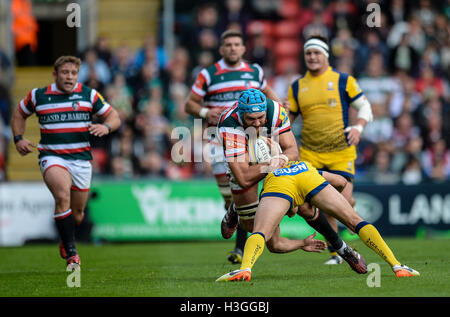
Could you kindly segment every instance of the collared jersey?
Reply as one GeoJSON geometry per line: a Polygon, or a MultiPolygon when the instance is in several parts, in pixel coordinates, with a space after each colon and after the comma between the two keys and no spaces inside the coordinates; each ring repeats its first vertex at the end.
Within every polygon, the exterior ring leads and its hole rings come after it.
{"type": "MultiPolygon", "coordinates": [[[[222,141],[225,157],[229,157],[238,156],[244,154],[247,150],[248,135],[245,132],[242,119],[239,114],[237,106],[239,104],[236,102],[229,110],[224,112],[219,119],[218,132],[219,137],[222,141]]],[[[266,122],[264,126],[267,137],[271,137],[277,135],[290,131],[290,120],[284,108],[277,102],[267,98],[266,122]]]]}
{"type": "Polygon", "coordinates": [[[57,156],[67,159],[71,159],[92,160],[91,148],[89,140],[90,136],[88,130],[88,126],[92,121],[92,115],[104,116],[112,108],[95,89],[92,89],[78,82],[72,92],[68,94],[59,91],[54,83],[44,88],[35,88],[29,92],[27,96],[19,102],[19,109],[23,115],[28,116],[36,112],[40,127],[41,139],[38,145],[39,154],[39,158],[50,155],[57,156]]]}
{"type": "Polygon", "coordinates": [[[243,61],[240,66],[233,68],[227,66],[223,59],[221,59],[213,65],[200,71],[191,89],[194,94],[204,98],[204,105],[209,108],[217,107],[228,108],[232,106],[238,99],[241,92],[251,88],[260,89],[264,89],[267,85],[262,68],[257,64],[250,64],[243,61]]]}
{"type": "Polygon", "coordinates": [[[317,152],[333,152],[343,150],[349,147],[344,130],[349,124],[349,116],[348,114],[350,103],[364,95],[353,76],[339,72],[329,67],[324,73],[318,76],[313,76],[308,72],[301,78],[297,80],[289,86],[288,95],[291,113],[302,116],[301,146],[309,150],[317,152]]]}

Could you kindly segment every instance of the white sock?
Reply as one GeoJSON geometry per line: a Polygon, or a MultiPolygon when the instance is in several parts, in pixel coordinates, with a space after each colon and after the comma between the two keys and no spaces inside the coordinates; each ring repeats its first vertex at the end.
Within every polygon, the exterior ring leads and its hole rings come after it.
{"type": "Polygon", "coordinates": [[[347,246],[344,240],[343,242],[342,240],[343,244],[340,249],[336,250],[339,255],[342,255],[344,252],[345,247],[347,246]]]}

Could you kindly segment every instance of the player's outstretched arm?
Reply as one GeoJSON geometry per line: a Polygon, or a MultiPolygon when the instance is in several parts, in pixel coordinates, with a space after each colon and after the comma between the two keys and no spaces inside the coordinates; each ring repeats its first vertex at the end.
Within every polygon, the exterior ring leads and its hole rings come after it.
{"type": "Polygon", "coordinates": [[[34,148],[37,146],[32,142],[23,138],[23,134],[25,133],[25,129],[27,116],[24,115],[19,109],[19,107],[17,107],[12,116],[11,125],[13,135],[16,148],[19,154],[23,156],[33,152],[32,148],[34,148]]]}
{"type": "Polygon", "coordinates": [[[209,109],[202,106],[203,102],[203,98],[191,92],[189,95],[187,100],[185,104],[185,111],[189,114],[195,117],[205,118],[211,124],[217,125],[220,117],[221,112],[221,108],[213,109],[209,109]]]}
{"type": "Polygon", "coordinates": [[[245,189],[249,188],[264,178],[267,174],[267,168],[265,169],[267,166],[267,163],[262,163],[250,166],[249,163],[248,154],[247,153],[237,156],[233,162],[228,161],[229,166],[239,186],[245,189]]]}
{"type": "Polygon", "coordinates": [[[323,241],[314,239],[317,234],[316,230],[313,234],[304,239],[303,238],[304,245],[301,249],[307,252],[315,252],[320,253],[324,250],[327,249],[327,244],[323,241]]]}

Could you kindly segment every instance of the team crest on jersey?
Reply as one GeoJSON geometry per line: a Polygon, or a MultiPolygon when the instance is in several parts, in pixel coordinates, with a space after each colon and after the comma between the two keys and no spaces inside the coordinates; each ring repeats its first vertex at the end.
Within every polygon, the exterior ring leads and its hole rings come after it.
{"type": "Polygon", "coordinates": [[[328,88],[326,88],[330,91],[334,90],[333,86],[333,82],[329,81],[331,82],[328,82],[328,88]]]}
{"type": "Polygon", "coordinates": [[[80,102],[74,101],[73,103],[72,101],[72,106],[73,110],[79,110],[80,108],[80,102]]]}
{"type": "Polygon", "coordinates": [[[329,107],[335,107],[337,104],[337,100],[334,98],[330,98],[329,97],[328,102],[329,107]]]}

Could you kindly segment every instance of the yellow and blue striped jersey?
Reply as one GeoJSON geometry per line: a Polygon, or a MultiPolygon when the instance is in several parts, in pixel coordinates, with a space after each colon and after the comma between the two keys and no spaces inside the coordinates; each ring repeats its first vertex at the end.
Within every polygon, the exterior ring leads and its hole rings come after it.
{"type": "Polygon", "coordinates": [[[339,72],[329,67],[324,73],[318,76],[313,76],[308,72],[301,78],[291,84],[288,91],[288,95],[290,106],[290,112],[295,115],[301,114],[302,118],[302,141],[301,146],[307,149],[317,152],[333,152],[342,150],[349,147],[344,130],[349,124],[349,117],[348,113],[350,104],[364,94],[353,76],[339,72]]]}

